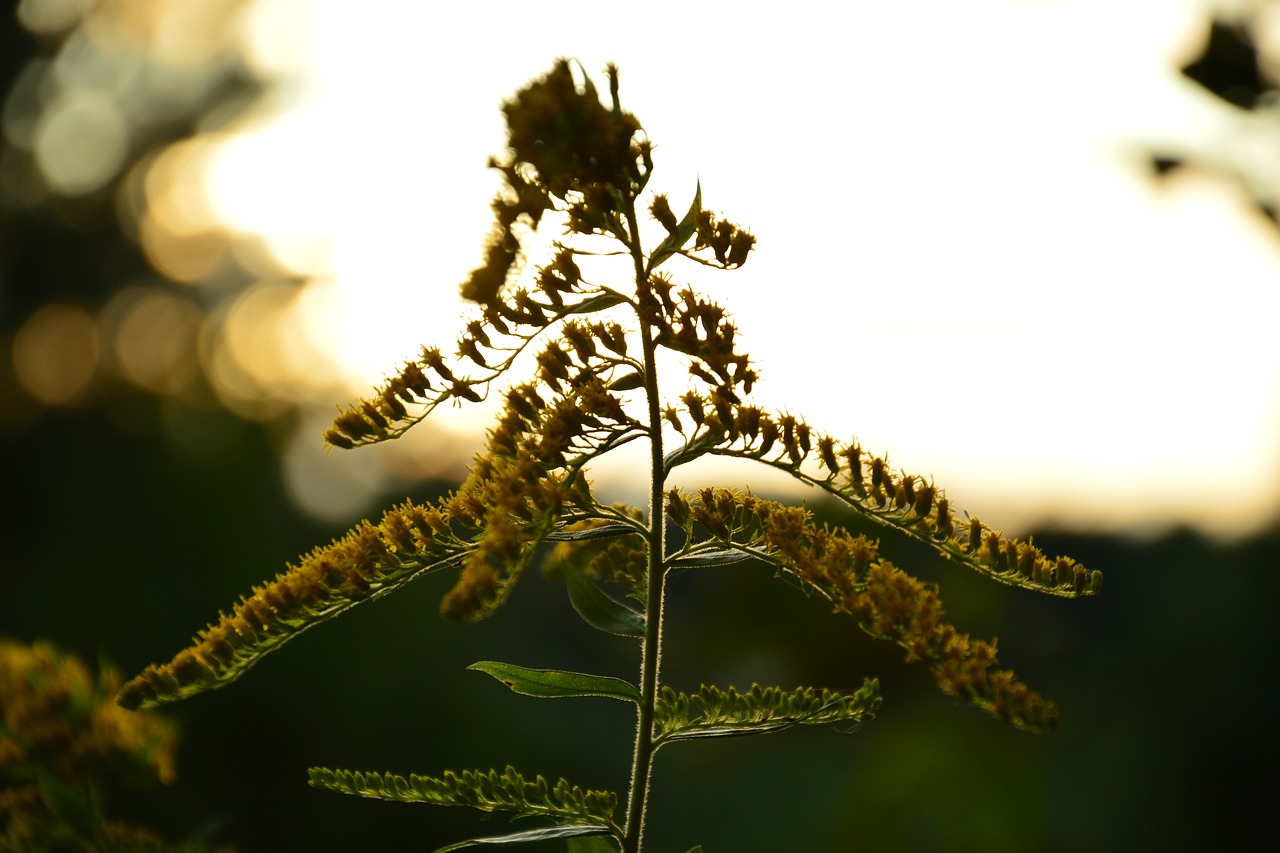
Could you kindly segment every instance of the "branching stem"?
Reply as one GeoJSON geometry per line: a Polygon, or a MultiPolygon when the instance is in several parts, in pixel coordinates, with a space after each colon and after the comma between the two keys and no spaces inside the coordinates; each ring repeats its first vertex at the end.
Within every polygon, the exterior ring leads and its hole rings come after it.
{"type": "MultiPolygon", "coordinates": [[[[644,360],[644,381],[651,446],[648,545],[648,565],[645,632],[642,645],[640,689],[642,700],[638,712],[637,730],[623,844],[623,853],[639,853],[642,842],[646,804],[654,752],[653,727],[658,688],[662,629],[665,568],[665,532],[663,502],[664,475],[661,413],[654,340],[648,321],[638,312],[644,360]]],[[[642,304],[649,288],[634,202],[628,199],[626,215],[630,234],[629,246],[634,263],[638,295],[642,304]]]]}

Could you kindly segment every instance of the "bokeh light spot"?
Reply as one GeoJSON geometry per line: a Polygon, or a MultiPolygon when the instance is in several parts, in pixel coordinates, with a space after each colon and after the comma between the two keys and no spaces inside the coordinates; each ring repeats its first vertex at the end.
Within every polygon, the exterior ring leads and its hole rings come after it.
{"type": "Polygon", "coordinates": [[[54,34],[68,30],[77,23],[94,0],[20,0],[17,7],[16,14],[18,21],[31,32],[42,34],[54,34]]]}
{"type": "Polygon", "coordinates": [[[283,76],[307,71],[314,58],[308,34],[299,32],[300,27],[307,28],[315,5],[305,0],[259,0],[245,10],[241,20],[244,60],[251,69],[265,77],[283,76]]]}
{"type": "Polygon", "coordinates": [[[13,341],[13,368],[19,384],[32,396],[49,405],[71,405],[81,400],[89,389],[97,372],[99,361],[99,339],[95,321],[83,307],[64,303],[50,303],[43,306],[30,316],[18,331],[13,341]]]}
{"type": "Polygon", "coordinates": [[[209,206],[204,189],[203,174],[208,161],[216,149],[216,143],[206,136],[170,145],[149,163],[144,176],[144,188],[147,210],[170,230],[179,234],[197,233],[207,230],[217,222],[209,206]]]}
{"type": "Polygon", "coordinates": [[[66,195],[82,195],[98,189],[108,182],[122,166],[128,147],[128,127],[114,99],[100,92],[77,90],[63,95],[42,116],[34,132],[34,150],[38,165],[53,188],[66,195]]]}
{"type": "Polygon", "coordinates": [[[214,230],[190,233],[182,233],[169,229],[168,223],[147,212],[138,226],[140,242],[148,260],[156,270],[172,280],[187,283],[195,283],[214,277],[228,257],[229,249],[225,233],[214,230]]]}
{"type": "Polygon", "coordinates": [[[318,392],[332,397],[337,379],[333,364],[310,331],[308,317],[314,308],[311,287],[277,281],[254,284],[227,309],[210,318],[202,332],[201,358],[217,393],[229,407],[246,417],[259,419],[277,414],[285,407],[301,402],[311,402],[318,392]]]}
{"type": "Polygon", "coordinates": [[[320,438],[321,433],[329,424],[328,420],[316,418],[301,426],[284,455],[284,482],[289,496],[303,511],[321,520],[333,522],[349,522],[351,518],[368,512],[388,484],[386,469],[379,464],[373,453],[327,453],[320,438]]]}
{"type": "Polygon", "coordinates": [[[116,364],[123,378],[136,385],[158,394],[176,394],[190,386],[199,373],[196,344],[201,316],[199,308],[190,301],[157,289],[136,287],[124,290],[113,299],[106,312],[120,315],[113,328],[109,332],[116,364]]]}
{"type": "Polygon", "coordinates": [[[176,67],[187,67],[210,62],[226,47],[232,30],[237,26],[235,10],[243,5],[242,0],[201,0],[201,2],[173,2],[165,4],[157,22],[151,49],[152,54],[159,62],[176,67]]]}

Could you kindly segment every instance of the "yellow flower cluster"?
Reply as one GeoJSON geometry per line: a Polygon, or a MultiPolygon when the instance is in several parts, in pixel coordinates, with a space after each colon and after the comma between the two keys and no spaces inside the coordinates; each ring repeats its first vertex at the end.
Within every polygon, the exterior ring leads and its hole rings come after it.
{"type": "MultiPolygon", "coordinates": [[[[624,413],[621,402],[591,370],[561,350],[574,370],[573,386],[546,403],[532,384],[517,385],[507,392],[505,409],[490,436],[488,452],[477,459],[470,474],[455,493],[428,507],[408,502],[387,511],[377,525],[366,520],[329,545],[318,548],[237,603],[232,612],[198,633],[191,645],[166,664],[152,664],[120,690],[119,702],[126,708],[152,707],[232,682],[262,657],[305,629],[359,603],[379,597],[428,572],[459,567],[459,576],[440,604],[443,616],[463,622],[484,618],[505,601],[544,538],[563,517],[567,504],[593,507],[585,478],[577,469],[581,457],[610,436],[619,437],[639,429],[624,413]]],[[[577,329],[608,341],[613,332],[602,323],[577,329]]]]}
{"type": "Polygon", "coordinates": [[[743,553],[770,562],[829,600],[835,611],[852,615],[869,635],[893,642],[907,651],[907,660],[927,662],[941,689],[998,718],[1030,731],[1047,731],[1057,726],[1057,709],[1006,670],[992,670],[997,662],[995,642],[977,641],[942,620],[944,611],[936,591],[877,555],[878,543],[843,530],[816,526],[807,510],[721,489],[706,488],[691,503],[675,489],[667,493],[667,512],[692,541],[697,523],[719,543],[740,548],[743,553]]]}
{"type": "Polygon", "coordinates": [[[110,822],[97,812],[103,796],[130,782],[173,782],[176,731],[164,718],[131,714],[112,701],[122,679],[116,669],[103,667],[95,678],[81,661],[42,641],[27,645],[0,638],[0,850],[84,849],[95,840],[81,837],[88,827],[83,818],[78,826],[68,825],[58,808],[72,798],[90,810],[102,836],[120,842],[120,849],[162,849],[161,841],[146,829],[110,822]],[[53,791],[62,791],[57,800],[49,799],[53,791]]]}
{"type": "MultiPolygon", "coordinates": [[[[752,406],[733,404],[722,396],[707,398],[690,391],[682,398],[685,416],[692,420],[697,430],[686,438],[685,450],[673,451],[683,459],[693,455],[710,454],[753,459],[781,469],[847,504],[861,514],[930,544],[940,553],[1001,582],[1065,597],[1097,594],[1101,587],[1102,572],[1089,570],[1069,557],[1048,558],[1033,543],[1003,537],[973,517],[959,523],[946,493],[920,476],[893,472],[886,457],[867,455],[856,440],[844,443],[816,432],[792,414],[772,416],[752,406]],[[803,467],[812,460],[822,467],[817,471],[803,467]]],[[[666,419],[683,432],[684,426],[676,407],[669,407],[666,419]]]]}
{"type": "Polygon", "coordinates": [[[396,588],[430,570],[443,568],[469,553],[476,546],[453,535],[449,522],[451,505],[447,499],[436,507],[424,507],[407,502],[386,512],[379,526],[365,521],[327,546],[319,547],[238,602],[230,614],[221,614],[218,621],[199,632],[191,644],[166,664],[152,664],[122,688],[117,699],[126,709],[145,708],[167,703],[232,682],[261,658],[306,628],[358,604],[396,588]]]}

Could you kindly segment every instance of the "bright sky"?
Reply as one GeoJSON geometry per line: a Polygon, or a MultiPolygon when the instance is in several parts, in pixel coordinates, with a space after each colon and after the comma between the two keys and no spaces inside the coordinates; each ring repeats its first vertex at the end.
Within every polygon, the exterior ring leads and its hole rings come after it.
{"type": "MultiPolygon", "coordinates": [[[[1174,71],[1203,36],[1203,4],[1189,0],[993,0],[756,4],[650,2],[629,8],[632,21],[580,3],[418,3],[260,0],[247,22],[254,58],[261,68],[302,75],[272,113],[219,150],[206,181],[215,212],[242,230],[263,232],[281,261],[318,281],[305,303],[311,330],[348,365],[353,393],[361,393],[425,343],[451,344],[461,326],[456,286],[479,260],[495,181],[483,164],[504,143],[499,103],[561,55],[576,57],[596,76],[611,59],[622,68],[622,98],[656,143],[654,188],[682,210],[700,177],[706,205],[753,230],[759,248],[742,271],[695,278],[735,311],[742,340],[763,371],[757,402],[796,411],[822,432],[850,436],[912,473],[933,474],[957,504],[1008,530],[1048,519],[1109,528],[1188,522],[1220,532],[1243,532],[1275,516],[1280,498],[1280,240],[1224,185],[1189,175],[1159,187],[1143,175],[1143,150],[1171,141],[1196,151],[1231,142],[1231,117],[1174,71]]],[[[776,482],[745,471],[733,479],[758,487],[776,482]]]]}

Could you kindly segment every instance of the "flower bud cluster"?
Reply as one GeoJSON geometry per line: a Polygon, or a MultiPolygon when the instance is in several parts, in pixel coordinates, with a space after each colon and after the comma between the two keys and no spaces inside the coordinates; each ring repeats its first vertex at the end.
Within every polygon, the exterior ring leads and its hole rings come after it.
{"type": "Polygon", "coordinates": [[[753,235],[731,222],[717,218],[709,211],[703,210],[698,213],[694,251],[710,247],[718,263],[725,269],[739,267],[744,263],[755,242],[753,235]]]}
{"type": "Polygon", "coordinates": [[[431,509],[408,502],[385,513],[380,526],[365,521],[327,546],[317,548],[265,585],[257,586],[220,620],[201,631],[190,646],[165,665],[151,665],[120,690],[117,702],[129,709],[153,707],[232,682],[261,657],[306,627],[468,552],[470,546],[453,535],[449,525],[450,503],[446,501],[431,509]]]}
{"type": "Polygon", "coordinates": [[[503,174],[504,185],[490,205],[494,215],[494,225],[486,242],[484,260],[459,287],[463,298],[490,309],[500,301],[505,285],[518,265],[521,250],[520,231],[515,227],[518,222],[523,222],[530,228],[536,230],[543,214],[554,207],[554,203],[544,188],[528,178],[513,162],[501,162],[491,157],[488,165],[503,174]]]}
{"type": "Polygon", "coordinates": [[[674,489],[667,494],[667,513],[692,539],[694,523],[703,526],[718,544],[740,545],[746,553],[769,560],[800,581],[804,588],[816,591],[832,602],[835,611],[852,614],[867,633],[905,648],[908,660],[928,663],[943,690],[995,716],[1032,731],[1050,730],[1056,723],[1056,709],[1006,671],[992,671],[996,661],[994,644],[973,640],[942,620],[943,609],[936,591],[877,555],[878,545],[864,536],[816,525],[807,510],[721,489],[702,489],[692,503],[674,489]]]}
{"type": "Polygon", "coordinates": [[[655,341],[659,346],[689,356],[689,373],[709,385],[715,399],[734,404],[740,403],[739,391],[749,395],[757,378],[747,354],[738,352],[735,347],[736,327],[729,319],[724,308],[701,297],[688,287],[678,292],[678,300],[671,297],[672,283],[660,273],[650,276],[650,288],[657,298],[654,302],[662,307],[660,311],[652,311],[652,322],[656,329],[655,341]]]}
{"type": "MultiPolygon", "coordinates": [[[[602,538],[558,542],[543,565],[543,572],[549,576],[560,577],[567,563],[588,577],[599,578],[619,584],[643,604],[647,594],[646,586],[648,549],[642,535],[636,533],[602,538]]],[[[608,519],[595,517],[563,527],[564,531],[580,531],[618,522],[608,519]]],[[[621,515],[643,523],[644,513],[638,508],[615,504],[612,510],[621,515]]]]}
{"type": "MultiPolygon", "coordinates": [[[[326,547],[318,548],[264,586],[257,587],[216,623],[201,631],[190,646],[167,664],[150,666],[121,690],[118,701],[127,708],[150,707],[232,682],[261,657],[302,630],[349,607],[397,587],[427,571],[463,563],[461,575],[442,603],[442,610],[452,618],[472,620],[485,616],[501,603],[566,502],[574,493],[564,477],[552,476],[538,454],[537,436],[522,435],[522,443],[509,455],[490,454],[479,459],[471,475],[456,493],[427,508],[408,502],[385,513],[379,525],[364,522],[326,547]]],[[[512,397],[532,407],[528,388],[513,390],[512,397]]]]}
{"type": "MultiPolygon", "coordinates": [[[[649,152],[648,140],[637,139],[642,127],[634,116],[620,109],[611,109],[602,104],[590,79],[586,77],[580,89],[567,60],[557,60],[551,71],[529,84],[503,105],[509,131],[508,142],[513,162],[527,164],[535,170],[537,183],[555,198],[564,199],[568,192],[590,186],[599,186],[631,192],[646,177],[649,152]]],[[[611,79],[617,70],[610,68],[611,79]]]]}
{"type": "MultiPolygon", "coordinates": [[[[481,319],[471,320],[456,345],[457,360],[447,359],[437,347],[424,347],[417,359],[406,363],[398,374],[385,382],[372,397],[343,410],[323,436],[328,445],[346,449],[397,437],[448,399],[478,402],[486,396],[490,384],[509,369],[518,353],[549,326],[575,313],[586,300],[599,295],[584,291],[579,271],[569,251],[563,250],[539,273],[538,288],[547,301],[540,301],[523,288],[488,305],[481,319]],[[480,375],[470,376],[463,372],[473,366],[481,369],[480,375]]],[[[626,351],[625,333],[617,323],[575,323],[575,346],[582,341],[581,328],[604,344],[606,350],[622,356],[626,351]]],[[[567,378],[569,363],[558,353],[539,356],[540,377],[567,378]]]]}
{"type": "Polygon", "coordinates": [[[886,561],[877,561],[868,573],[866,588],[851,598],[846,596],[837,601],[837,609],[853,614],[868,633],[893,642],[906,649],[908,661],[921,660],[927,662],[942,690],[1002,720],[1029,731],[1042,732],[1054,729],[1059,721],[1056,706],[1018,680],[1013,671],[993,669],[998,662],[995,643],[974,639],[942,620],[943,610],[936,591],[886,561]]]}
{"type": "MultiPolygon", "coordinates": [[[[504,601],[540,543],[563,512],[566,503],[594,505],[584,477],[574,465],[602,445],[608,437],[639,426],[623,411],[621,400],[607,389],[602,378],[579,366],[557,342],[543,352],[555,351],[554,364],[579,371],[565,393],[547,402],[530,382],[512,387],[506,394],[506,405],[495,428],[490,432],[488,452],[477,459],[471,475],[452,499],[452,517],[465,527],[474,529],[478,547],[470,554],[457,581],[441,602],[441,613],[449,618],[468,622],[485,617],[504,601]]],[[[576,324],[569,340],[597,332],[608,337],[608,329],[599,323],[595,328],[576,324]]]]}
{"type": "MultiPolygon", "coordinates": [[[[504,160],[491,159],[489,165],[503,174],[505,185],[492,204],[496,223],[486,246],[484,261],[461,286],[462,296],[487,308],[496,305],[519,257],[521,246],[516,223],[522,220],[536,230],[544,212],[554,208],[557,200],[569,203],[571,229],[582,233],[619,232],[615,198],[619,192],[634,194],[643,185],[652,167],[650,143],[638,138],[641,128],[634,116],[618,108],[610,109],[601,104],[589,77],[580,91],[567,61],[560,59],[549,73],[531,83],[503,105],[508,127],[508,155],[504,160]]],[[[611,78],[616,82],[616,69],[610,69],[611,78]]]]}
{"type": "Polygon", "coordinates": [[[725,544],[746,544],[764,549],[779,560],[788,572],[807,584],[823,589],[829,594],[850,594],[858,588],[877,551],[876,543],[859,534],[855,536],[843,529],[816,526],[808,509],[786,505],[723,489],[705,488],[699,491],[696,501],[690,504],[676,488],[667,492],[667,514],[693,539],[695,524],[702,526],[714,539],[725,544]]]}
{"type": "MultiPolygon", "coordinates": [[[[699,429],[687,445],[705,448],[702,452],[755,459],[787,471],[833,495],[859,512],[928,543],[945,555],[1002,582],[1064,597],[1097,594],[1103,577],[1067,557],[1049,558],[1031,543],[1003,537],[971,516],[964,524],[956,519],[953,507],[943,491],[919,476],[894,471],[886,457],[867,455],[855,439],[845,444],[811,430],[807,424],[790,414],[771,416],[752,406],[733,404],[718,397],[704,398],[690,392],[682,398],[686,413],[699,429]],[[814,458],[826,475],[811,475],[802,467],[814,458]]],[[[667,420],[679,424],[679,414],[672,409],[667,420]]]]}
{"type": "Polygon", "coordinates": [[[670,202],[665,194],[655,194],[651,202],[649,210],[652,217],[662,225],[669,235],[676,235],[679,230],[679,221],[670,206],[670,202]]]}
{"type": "Polygon", "coordinates": [[[513,457],[492,455],[482,457],[473,473],[454,496],[454,518],[461,525],[476,531],[473,537],[476,547],[471,550],[456,582],[440,601],[441,615],[456,621],[476,621],[489,615],[504,602],[558,516],[566,498],[566,491],[561,478],[550,476],[528,441],[524,442],[513,457]]]}
{"type": "Polygon", "coordinates": [[[500,448],[508,446],[513,440],[510,436],[510,429],[537,429],[536,442],[534,446],[542,462],[550,469],[566,467],[570,454],[589,453],[610,435],[644,429],[625,412],[621,398],[609,391],[600,376],[591,376],[584,379],[540,412],[537,420],[518,423],[510,412],[505,415],[493,435],[493,444],[500,448]]]}

